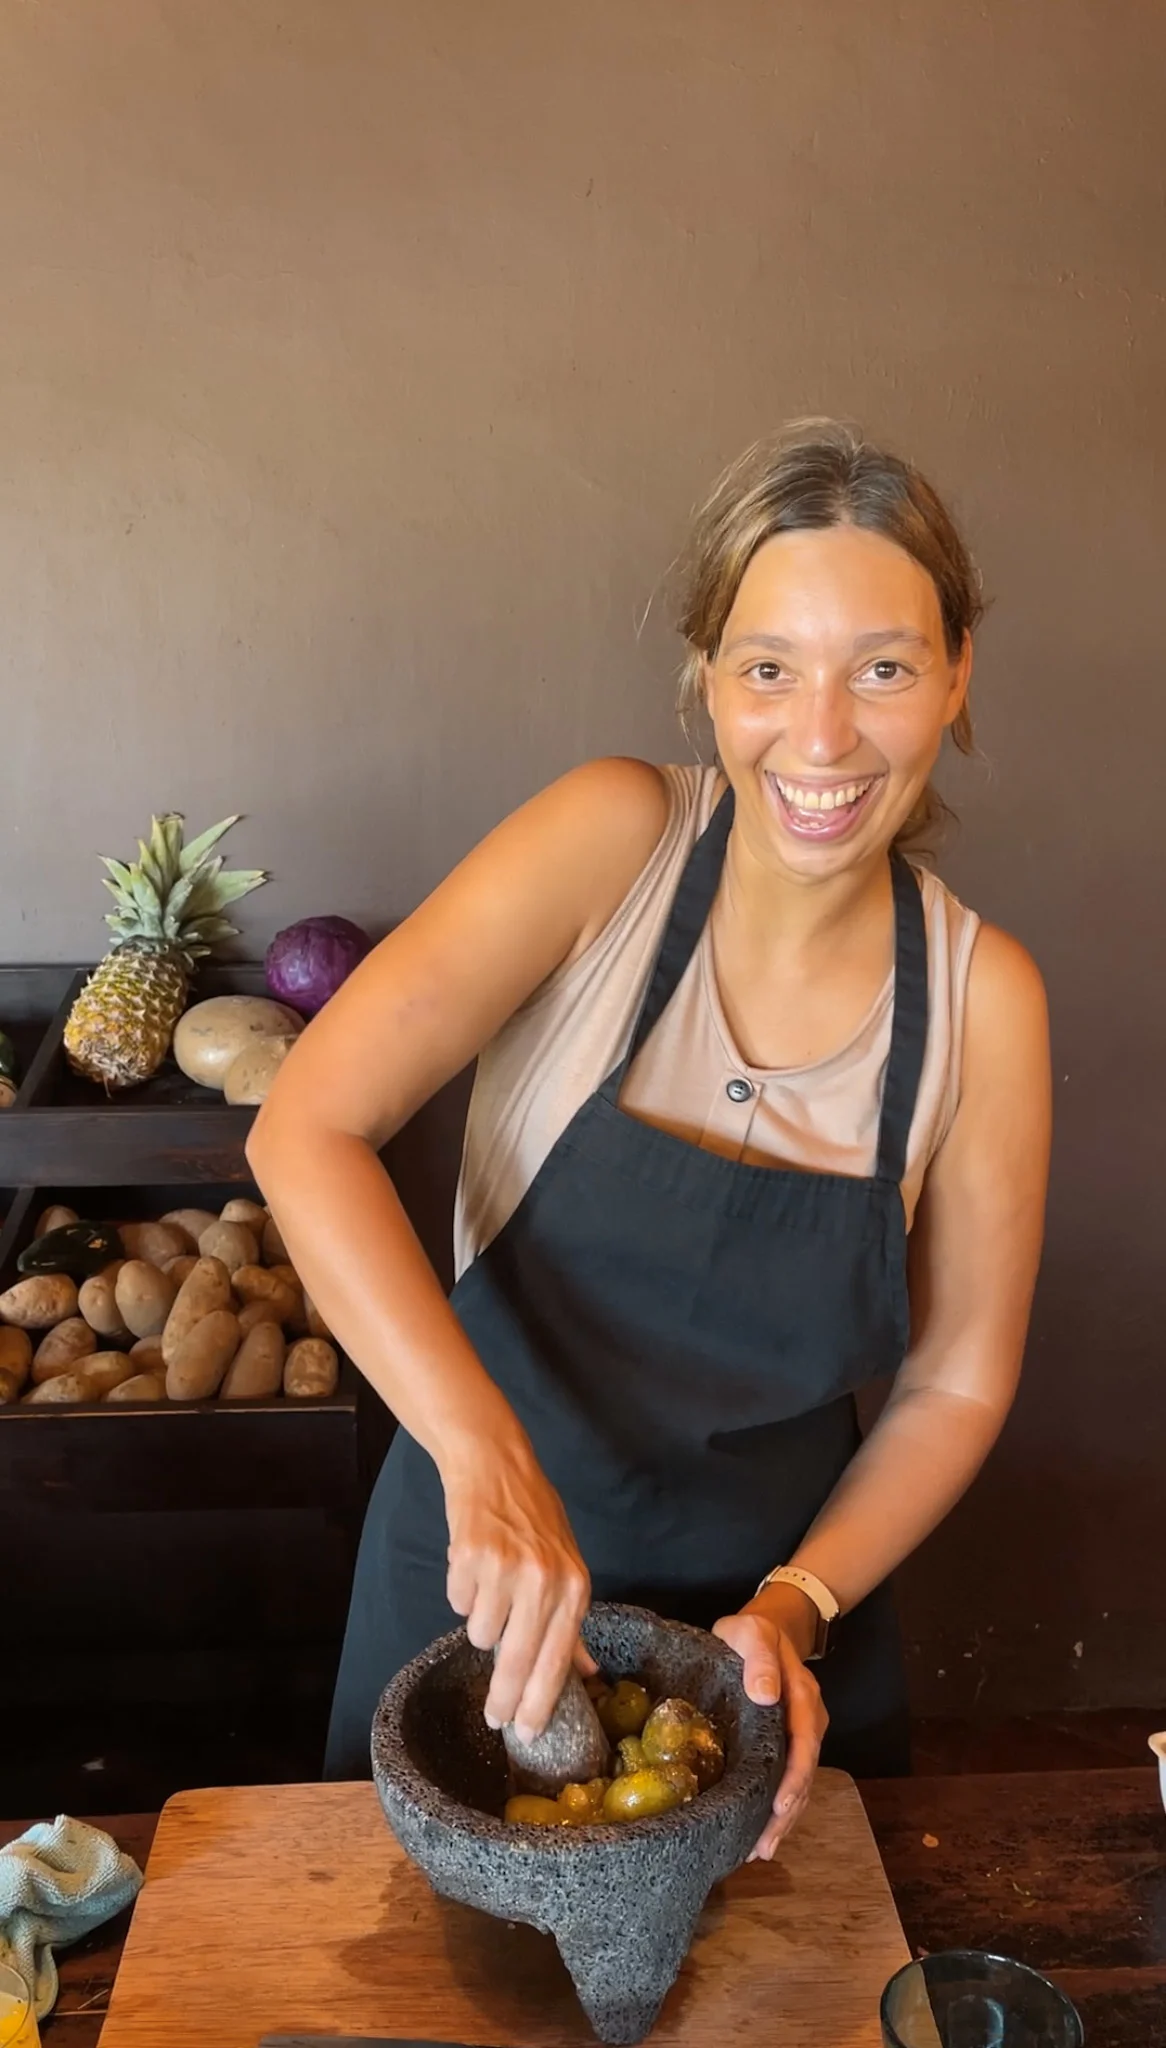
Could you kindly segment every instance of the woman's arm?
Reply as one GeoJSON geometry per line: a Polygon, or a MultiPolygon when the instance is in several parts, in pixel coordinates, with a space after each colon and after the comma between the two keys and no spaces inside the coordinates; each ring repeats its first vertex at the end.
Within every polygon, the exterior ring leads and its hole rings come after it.
{"type": "Polygon", "coordinates": [[[559,1499],[541,1474],[526,1435],[471,1347],[407,1219],[377,1152],[436,1091],[463,1069],[554,968],[582,952],[609,920],[659,840],[667,818],[667,791],[659,771],[638,762],[610,759],[576,770],[503,823],[351,976],[296,1043],[253,1127],[246,1153],[308,1292],[339,1341],[410,1434],[432,1455],[443,1481],[450,1532],[449,1598],[480,1648],[501,1643],[487,1710],[499,1722],[518,1716],[534,1732],[554,1708],[589,1598],[588,1578],[559,1499]]]}
{"type": "Polygon", "coordinates": [[[974,1478],[1003,1425],[1016,1392],[1041,1248],[1051,1128],[1051,1083],[1046,1006],[1040,975],[1023,948],[1001,931],[987,927],[978,936],[969,976],[960,1103],[953,1125],[926,1178],[910,1243],[912,1342],[884,1410],[798,1552],[797,1560],[827,1583],[847,1611],[886,1577],[944,1517],[974,1478]]]}
{"type": "MultiPolygon", "coordinates": [[[[1024,949],[1004,933],[986,926],[978,936],[969,973],[960,1102],[951,1130],[928,1172],[910,1241],[912,1342],[885,1407],[792,1561],[821,1578],[847,1612],[884,1580],[948,1513],[980,1469],[1007,1416],[1017,1386],[1042,1240],[1051,1125],[1051,1083],[1046,1005],[1039,973],[1024,949]]],[[[813,1642],[816,1614],[802,1594],[779,1583],[744,1610],[773,1626],[741,1635],[741,1616],[723,1625],[750,1662],[750,1676],[776,1696],[793,1685],[803,1738],[779,1798],[787,1801],[759,1847],[770,1854],[807,1795],[821,1735],[814,1684],[799,1662],[813,1642]]]]}

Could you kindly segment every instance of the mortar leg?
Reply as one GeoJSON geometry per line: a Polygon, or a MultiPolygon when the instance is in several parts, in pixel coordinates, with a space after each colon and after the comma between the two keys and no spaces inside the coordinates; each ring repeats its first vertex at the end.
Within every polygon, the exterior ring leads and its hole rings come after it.
{"type": "Polygon", "coordinates": [[[703,1901],[687,1911],[674,1897],[643,1898],[633,1905],[608,1900],[601,1920],[579,1911],[570,1924],[555,1931],[560,1954],[598,2039],[612,2048],[628,2048],[648,2036],[689,1949],[703,1901]]]}

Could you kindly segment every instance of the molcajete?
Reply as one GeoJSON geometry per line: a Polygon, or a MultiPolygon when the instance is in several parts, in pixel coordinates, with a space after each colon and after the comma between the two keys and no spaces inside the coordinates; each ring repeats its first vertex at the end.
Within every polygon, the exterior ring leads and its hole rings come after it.
{"type": "Polygon", "coordinates": [[[577,1829],[507,1825],[500,1817],[509,1786],[503,1739],[487,1727],[482,1714],[492,1668],[490,1655],[474,1649],[462,1629],[440,1640],[403,1670],[386,1690],[375,1717],[372,1739],[373,1774],[384,1811],[400,1842],[442,1896],[507,1920],[525,1922],[553,1936],[597,2037],[608,2044],[635,2044],[649,2032],[685,1957],[709,1890],[744,1862],[763,1830],[785,1759],[784,1723],[780,1710],[754,1706],[743,1692],[737,1655],[708,1634],[627,1606],[595,1605],[583,1626],[586,1645],[607,1677],[641,1676],[654,1698],[683,1697],[711,1717],[726,1747],[726,1770],[720,1782],[689,1805],[655,1819],[577,1829]]]}

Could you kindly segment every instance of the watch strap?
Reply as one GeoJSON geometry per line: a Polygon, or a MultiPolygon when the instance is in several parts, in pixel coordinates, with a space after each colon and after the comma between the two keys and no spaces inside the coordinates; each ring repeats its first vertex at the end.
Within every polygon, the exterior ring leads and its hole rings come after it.
{"type": "Polygon", "coordinates": [[[840,1613],[839,1603],[826,1584],[815,1575],[798,1566],[787,1565],[776,1568],[765,1576],[757,1590],[757,1597],[773,1584],[789,1583],[803,1593],[817,1610],[819,1619],[814,1645],[806,1661],[817,1661],[824,1656],[829,1645],[832,1628],[840,1613]]]}

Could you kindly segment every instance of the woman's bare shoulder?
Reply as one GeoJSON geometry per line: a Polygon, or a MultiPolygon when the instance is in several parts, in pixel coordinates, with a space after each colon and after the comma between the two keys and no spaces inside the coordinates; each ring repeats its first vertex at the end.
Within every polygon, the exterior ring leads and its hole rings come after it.
{"type": "Polygon", "coordinates": [[[655,765],[629,757],[608,757],[590,761],[568,772],[515,813],[499,830],[502,836],[527,841],[532,859],[544,859],[559,876],[571,876],[579,924],[572,953],[580,952],[606,926],[651,858],[667,829],[673,801],[667,775],[655,765]]]}
{"type": "Polygon", "coordinates": [[[613,759],[591,762],[570,772],[507,816],[363,962],[306,1031],[287,1084],[271,1091],[264,1127],[309,1096],[344,1128],[373,1136],[380,1145],[444,1083],[462,1070],[551,973],[589,943],[613,916],[667,829],[672,799],[667,775],[643,762],[613,759]]]}
{"type": "Polygon", "coordinates": [[[1038,966],[1022,943],[998,926],[984,923],[978,928],[969,966],[965,1031],[965,1081],[969,1066],[978,1078],[1005,1069],[1020,1069],[1030,1080],[1043,1082],[1048,1063],[1048,1015],[1045,988],[1038,966]]]}
{"type": "Polygon", "coordinates": [[[647,858],[667,824],[671,802],[668,777],[662,768],[633,757],[612,756],[593,759],[573,769],[547,787],[533,803],[547,806],[548,810],[615,835],[619,842],[647,858]]]}
{"type": "Polygon", "coordinates": [[[980,1007],[1002,1006],[1012,1014],[1018,1008],[1043,1008],[1045,1000],[1043,979],[1033,957],[1019,940],[1000,927],[982,921],[978,928],[969,971],[969,998],[980,1007]]]}

